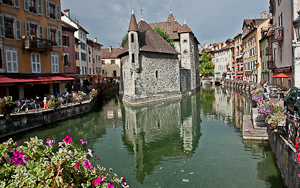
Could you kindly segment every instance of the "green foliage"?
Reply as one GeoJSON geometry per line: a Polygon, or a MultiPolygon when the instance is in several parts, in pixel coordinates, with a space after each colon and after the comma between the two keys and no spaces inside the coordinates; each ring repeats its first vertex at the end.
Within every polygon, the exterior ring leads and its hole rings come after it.
{"type": "Polygon", "coordinates": [[[200,71],[201,74],[205,75],[205,77],[209,76],[210,75],[214,72],[214,66],[212,62],[210,60],[211,54],[207,54],[204,50],[201,55],[200,71]]]}
{"type": "Polygon", "coordinates": [[[61,98],[57,98],[54,96],[53,95],[47,103],[47,107],[53,109],[55,109],[60,107],[62,103],[62,99],[61,98]]]}
{"type": "Polygon", "coordinates": [[[128,40],[128,34],[126,34],[122,39],[122,45],[121,43],[122,47],[124,47],[128,40]]]}
{"type": "Polygon", "coordinates": [[[170,38],[169,34],[167,34],[167,31],[163,29],[156,27],[155,26],[154,31],[155,31],[165,40],[171,45],[174,50],[175,48],[175,46],[173,40],[171,39],[170,38]]]}
{"type": "MultiPolygon", "coordinates": [[[[67,136],[64,140],[57,145],[54,140],[48,140],[44,145],[43,140],[36,138],[30,138],[30,141],[26,142],[24,146],[19,146],[10,139],[0,145],[0,159],[1,164],[0,169],[0,187],[107,187],[110,185],[128,187],[126,184],[125,179],[119,177],[111,171],[112,169],[107,170],[99,165],[92,166],[90,160],[98,159],[97,157],[92,155],[92,151],[88,149],[88,152],[84,151],[83,147],[73,144],[71,137],[67,136]],[[59,148],[54,150],[53,147],[59,148]]],[[[79,140],[84,144],[81,146],[86,146],[87,142],[81,139],[79,140]]]]}
{"type": "Polygon", "coordinates": [[[73,102],[76,103],[77,102],[82,103],[80,102],[84,101],[85,97],[85,94],[83,92],[79,91],[78,91],[73,98],[73,102]]]}
{"type": "Polygon", "coordinates": [[[0,110],[1,114],[10,114],[14,109],[15,108],[18,106],[16,104],[13,100],[12,102],[12,98],[11,96],[7,96],[5,97],[0,99],[0,110]]]}

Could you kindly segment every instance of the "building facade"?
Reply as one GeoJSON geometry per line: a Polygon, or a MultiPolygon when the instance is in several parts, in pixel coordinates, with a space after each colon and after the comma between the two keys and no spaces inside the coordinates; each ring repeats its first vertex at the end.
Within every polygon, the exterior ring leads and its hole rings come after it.
{"type": "Polygon", "coordinates": [[[233,57],[232,72],[234,73],[235,77],[242,77],[243,75],[243,54],[242,37],[242,33],[238,33],[234,38],[232,43],[234,47],[233,52],[233,57]]]}
{"type": "Polygon", "coordinates": [[[101,52],[101,63],[102,68],[101,73],[103,77],[103,81],[106,82],[112,82],[114,81],[119,82],[120,80],[120,58],[118,57],[119,55],[122,51],[120,48],[112,48],[112,46],[109,46],[109,48],[102,48],[100,54],[101,52]]]}
{"type": "Polygon", "coordinates": [[[62,28],[60,4],[60,0],[43,1],[43,0],[30,1],[20,0],[12,1],[0,1],[0,37],[1,41],[0,86],[0,97],[9,95],[13,97],[13,100],[28,98],[35,98],[36,95],[41,96],[47,93],[53,94],[57,92],[61,93],[65,91],[65,82],[73,81],[75,79],[64,76],[63,48],[62,43],[62,28]]]}

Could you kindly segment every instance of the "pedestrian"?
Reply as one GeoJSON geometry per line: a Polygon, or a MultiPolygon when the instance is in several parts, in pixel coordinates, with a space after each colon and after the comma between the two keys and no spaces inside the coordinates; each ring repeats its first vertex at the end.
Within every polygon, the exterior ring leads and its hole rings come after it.
{"type": "Polygon", "coordinates": [[[44,105],[44,109],[46,109],[47,105],[47,97],[44,97],[43,101],[44,105]]]}
{"type": "Polygon", "coordinates": [[[269,92],[268,83],[266,81],[263,86],[265,94],[267,92],[269,92]]]}

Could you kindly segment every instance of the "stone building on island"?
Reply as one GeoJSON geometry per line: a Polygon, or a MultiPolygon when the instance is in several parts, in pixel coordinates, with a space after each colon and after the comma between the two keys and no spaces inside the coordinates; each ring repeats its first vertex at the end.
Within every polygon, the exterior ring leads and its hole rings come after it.
{"type": "Polygon", "coordinates": [[[119,56],[121,58],[120,77],[120,96],[124,102],[132,104],[138,104],[174,98],[179,98],[186,94],[196,91],[200,86],[199,71],[198,42],[191,30],[190,30],[185,23],[182,27],[177,21],[176,22],[171,12],[167,22],[156,23],[151,25],[142,20],[137,24],[134,12],[132,12],[131,18],[128,31],[128,40],[119,56]],[[157,33],[153,29],[152,27],[159,27],[166,30],[175,44],[175,49],[157,33]],[[165,25],[166,27],[161,27],[165,25]]]}

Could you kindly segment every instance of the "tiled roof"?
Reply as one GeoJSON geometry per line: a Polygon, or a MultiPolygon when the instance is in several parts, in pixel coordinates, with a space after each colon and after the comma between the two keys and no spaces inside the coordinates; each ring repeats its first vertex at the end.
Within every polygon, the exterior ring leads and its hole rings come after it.
{"type": "Polygon", "coordinates": [[[185,23],[179,31],[179,33],[191,33],[192,32],[189,27],[188,27],[185,23]]]}
{"type": "Polygon", "coordinates": [[[138,31],[138,27],[136,21],[134,13],[133,15],[132,13],[129,27],[128,32],[131,31],[138,31]]]}
{"type": "MultiPolygon", "coordinates": [[[[149,25],[153,30],[155,27],[166,30],[167,34],[169,34],[170,38],[170,39],[174,40],[178,40],[179,38],[178,32],[181,28],[182,27],[175,19],[172,21],[162,22],[154,23],[150,23],[149,25]]],[[[172,13],[169,16],[168,21],[170,17],[170,16],[172,13]]],[[[172,20],[171,18],[170,20],[172,20]]]]}
{"type": "Polygon", "coordinates": [[[175,21],[174,17],[171,11],[167,20],[168,21],[175,21]]]}
{"type": "Polygon", "coordinates": [[[117,59],[119,54],[123,51],[119,48],[111,48],[111,52],[109,52],[109,48],[101,48],[100,53],[101,59],[117,59]]]}
{"type": "MultiPolygon", "coordinates": [[[[171,47],[169,43],[168,43],[157,33],[144,21],[141,20],[138,25],[139,43],[140,51],[149,52],[161,53],[170,54],[179,54],[176,50],[171,47]]],[[[119,55],[127,53],[129,49],[128,42],[127,40],[127,42],[123,49],[121,54],[119,55]]]]}
{"type": "Polygon", "coordinates": [[[62,20],[62,23],[63,31],[64,29],[69,30],[73,32],[77,31],[78,29],[63,21],[62,20]]]}

